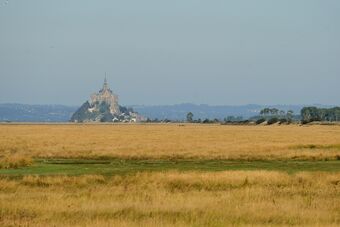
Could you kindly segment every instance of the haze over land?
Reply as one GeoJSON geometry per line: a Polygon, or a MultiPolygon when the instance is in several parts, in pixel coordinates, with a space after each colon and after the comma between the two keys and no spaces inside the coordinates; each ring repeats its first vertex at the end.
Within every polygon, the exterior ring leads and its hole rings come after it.
{"type": "Polygon", "coordinates": [[[226,226],[340,226],[340,42],[340,0],[335,0],[255,0],[190,0],[98,1],[76,0],[0,0],[0,226],[226,226]]]}
{"type": "Polygon", "coordinates": [[[152,104],[203,103],[213,105],[241,105],[250,103],[267,104],[311,104],[315,103],[339,105],[340,39],[340,2],[335,0],[323,1],[319,0],[279,1],[262,0],[258,1],[162,1],[150,0],[142,1],[65,1],[38,0],[32,1],[12,0],[0,7],[0,103],[59,104],[78,106],[100,87],[104,76],[104,72],[108,72],[108,77],[112,90],[120,96],[120,102],[125,105],[142,104],[152,104]]]}

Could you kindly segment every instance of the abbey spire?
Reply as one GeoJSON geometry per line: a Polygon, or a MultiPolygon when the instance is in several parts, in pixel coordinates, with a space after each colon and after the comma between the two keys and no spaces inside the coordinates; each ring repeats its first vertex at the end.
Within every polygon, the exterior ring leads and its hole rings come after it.
{"type": "Polygon", "coordinates": [[[105,75],[103,87],[103,91],[108,90],[109,90],[109,88],[106,75],[105,75]]]}
{"type": "Polygon", "coordinates": [[[110,90],[106,75],[106,72],[105,75],[103,86],[101,90],[100,89],[99,93],[102,94],[108,93],[108,95],[112,94],[112,91],[110,90]]]}

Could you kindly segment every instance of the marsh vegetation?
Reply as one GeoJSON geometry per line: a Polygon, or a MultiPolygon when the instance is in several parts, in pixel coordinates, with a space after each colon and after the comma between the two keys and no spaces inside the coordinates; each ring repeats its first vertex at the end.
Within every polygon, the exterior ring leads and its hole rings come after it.
{"type": "Polygon", "coordinates": [[[0,125],[0,162],[3,166],[0,170],[0,226],[203,226],[250,225],[255,226],[292,225],[315,226],[340,226],[340,126],[248,126],[152,124],[148,125],[79,125],[0,125]]]}

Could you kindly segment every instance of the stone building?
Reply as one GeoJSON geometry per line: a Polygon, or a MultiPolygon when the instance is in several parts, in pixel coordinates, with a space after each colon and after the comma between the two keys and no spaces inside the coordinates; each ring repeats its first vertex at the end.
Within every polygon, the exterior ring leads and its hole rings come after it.
{"type": "Polygon", "coordinates": [[[115,94],[110,90],[106,77],[105,78],[103,88],[97,93],[92,94],[90,99],[89,102],[91,106],[95,106],[97,103],[101,103],[103,102],[107,103],[110,107],[110,113],[114,115],[118,115],[120,114],[120,110],[118,102],[118,95],[115,94]]]}

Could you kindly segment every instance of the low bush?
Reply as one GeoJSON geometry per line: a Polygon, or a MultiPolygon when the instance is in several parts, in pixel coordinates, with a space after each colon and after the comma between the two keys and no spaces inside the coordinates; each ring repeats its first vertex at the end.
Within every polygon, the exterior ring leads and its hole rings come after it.
{"type": "Polygon", "coordinates": [[[284,118],[283,118],[278,121],[281,123],[288,123],[288,120],[284,118]]]}
{"type": "Polygon", "coordinates": [[[256,122],[256,124],[260,124],[266,121],[264,118],[260,118],[262,119],[258,119],[256,122]]]}
{"type": "Polygon", "coordinates": [[[278,118],[274,118],[276,117],[269,119],[268,121],[268,125],[274,124],[278,122],[279,122],[278,118]]]}
{"type": "Polygon", "coordinates": [[[302,119],[301,124],[307,124],[312,122],[313,121],[303,120],[302,119]]]}

